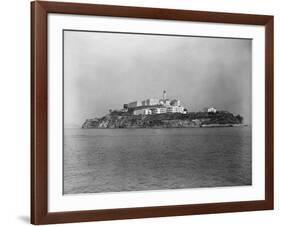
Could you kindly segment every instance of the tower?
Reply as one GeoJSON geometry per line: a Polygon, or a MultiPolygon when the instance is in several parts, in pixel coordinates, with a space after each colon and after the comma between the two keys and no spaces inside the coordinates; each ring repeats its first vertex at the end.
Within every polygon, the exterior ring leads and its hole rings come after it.
{"type": "Polygon", "coordinates": [[[163,100],[166,100],[166,90],[164,90],[163,93],[163,100]]]}

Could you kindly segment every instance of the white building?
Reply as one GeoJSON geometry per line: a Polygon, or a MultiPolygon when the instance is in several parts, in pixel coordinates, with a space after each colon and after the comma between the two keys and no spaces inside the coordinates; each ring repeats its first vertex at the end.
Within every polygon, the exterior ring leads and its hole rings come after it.
{"type": "Polygon", "coordinates": [[[217,111],[215,108],[211,107],[212,108],[209,108],[208,107],[207,112],[211,113],[209,112],[213,113],[216,113],[217,111]]]}
{"type": "Polygon", "coordinates": [[[152,113],[152,111],[151,110],[146,108],[147,109],[142,109],[134,110],[133,114],[136,115],[151,115],[152,113]]]}
{"type": "Polygon", "coordinates": [[[171,106],[167,107],[167,113],[184,113],[184,107],[180,106],[171,106]]]}
{"type": "Polygon", "coordinates": [[[166,106],[170,106],[170,100],[168,99],[161,99],[159,102],[159,104],[166,106]]]}
{"type": "Polygon", "coordinates": [[[167,113],[167,108],[165,107],[161,107],[157,108],[153,108],[152,110],[152,114],[160,114],[167,113]]]}
{"type": "Polygon", "coordinates": [[[135,115],[143,114],[144,115],[154,114],[173,113],[179,113],[186,114],[187,112],[185,111],[183,106],[181,106],[180,100],[174,99],[171,102],[167,97],[166,92],[164,89],[162,99],[152,98],[147,99],[142,101],[136,101],[126,104],[124,104],[124,109],[132,110],[135,115]]]}

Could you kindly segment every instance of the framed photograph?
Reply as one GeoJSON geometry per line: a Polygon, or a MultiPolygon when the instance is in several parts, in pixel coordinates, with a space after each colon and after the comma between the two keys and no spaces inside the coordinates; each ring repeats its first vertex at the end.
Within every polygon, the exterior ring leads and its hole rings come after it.
{"type": "Polygon", "coordinates": [[[168,9],[35,1],[31,3],[31,199],[31,224],[44,224],[187,215],[273,209],[273,16],[224,13],[168,9]]]}

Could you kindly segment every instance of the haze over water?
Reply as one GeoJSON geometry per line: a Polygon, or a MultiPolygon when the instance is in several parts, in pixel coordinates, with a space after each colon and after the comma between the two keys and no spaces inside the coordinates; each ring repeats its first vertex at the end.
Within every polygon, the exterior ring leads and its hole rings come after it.
{"type": "Polygon", "coordinates": [[[111,192],[191,188],[252,185],[251,127],[231,127],[226,128],[152,129],[65,129],[64,136],[64,194],[70,194],[104,192],[111,192]]]}

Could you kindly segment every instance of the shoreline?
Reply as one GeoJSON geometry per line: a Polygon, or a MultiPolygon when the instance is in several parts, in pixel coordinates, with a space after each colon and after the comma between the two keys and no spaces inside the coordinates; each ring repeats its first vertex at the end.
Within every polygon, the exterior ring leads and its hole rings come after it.
{"type": "MultiPolygon", "coordinates": [[[[214,128],[237,127],[247,127],[250,125],[246,124],[204,124],[206,125],[194,126],[162,126],[144,127],[133,127],[119,128],[115,127],[111,128],[99,127],[87,127],[85,128],[81,127],[78,129],[99,129],[103,130],[110,129],[173,129],[177,128],[182,129],[205,128],[214,128]]],[[[74,128],[77,129],[79,128],[74,128]]]]}

